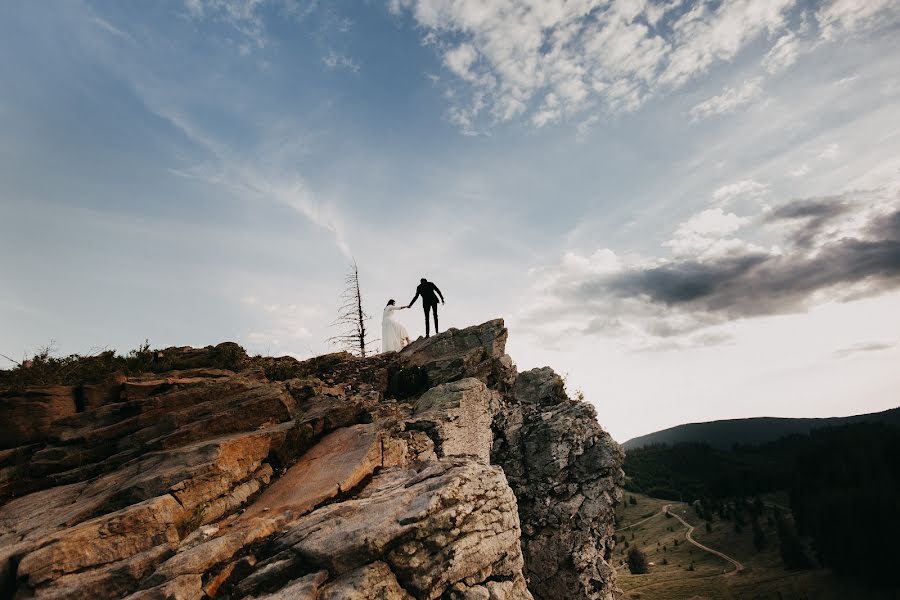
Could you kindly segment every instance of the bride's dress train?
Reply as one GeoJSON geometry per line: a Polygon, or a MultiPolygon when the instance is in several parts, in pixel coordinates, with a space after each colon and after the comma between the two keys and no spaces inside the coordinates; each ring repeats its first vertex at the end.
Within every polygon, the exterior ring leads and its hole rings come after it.
{"type": "Polygon", "coordinates": [[[382,352],[400,351],[403,347],[409,343],[409,334],[405,328],[396,318],[394,313],[403,309],[394,305],[389,305],[384,308],[382,327],[382,352]]]}

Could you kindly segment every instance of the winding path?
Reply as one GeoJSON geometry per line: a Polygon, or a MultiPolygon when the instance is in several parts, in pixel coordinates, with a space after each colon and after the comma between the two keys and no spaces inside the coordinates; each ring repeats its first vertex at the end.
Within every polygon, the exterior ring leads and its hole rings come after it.
{"type": "Polygon", "coordinates": [[[669,505],[664,505],[661,512],[669,514],[687,527],[686,538],[689,542],[700,549],[719,557],[734,565],[735,569],[727,575],[732,575],[744,569],[744,565],[735,559],[721,552],[708,547],[693,539],[692,534],[695,528],[677,514],[669,511],[669,505]]]}
{"type": "Polygon", "coordinates": [[[626,530],[641,524],[665,513],[668,505],[664,505],[660,511],[652,515],[641,520],[618,529],[614,530],[614,534],[615,533],[626,530]]]}

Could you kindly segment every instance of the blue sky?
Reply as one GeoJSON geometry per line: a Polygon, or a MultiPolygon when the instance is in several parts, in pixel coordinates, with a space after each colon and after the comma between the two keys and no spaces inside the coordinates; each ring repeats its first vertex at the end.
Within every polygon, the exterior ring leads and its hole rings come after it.
{"type": "MultiPolygon", "coordinates": [[[[829,417],[896,406],[900,352],[900,233],[900,10],[891,0],[616,1],[426,0],[307,2],[296,0],[197,0],[161,2],[62,0],[53,3],[11,2],[0,6],[0,352],[19,358],[51,341],[64,353],[110,347],[125,351],[148,339],[157,347],[236,340],[255,353],[304,357],[325,351],[346,265],[357,258],[370,313],[377,316],[388,297],[405,303],[422,275],[437,282],[447,297],[441,324],[460,327],[503,315],[511,328],[510,352],[522,368],[551,364],[597,406],[601,422],[620,440],[682,422],[757,415],[829,417]]],[[[401,316],[415,335],[423,328],[419,309],[401,316]]]]}

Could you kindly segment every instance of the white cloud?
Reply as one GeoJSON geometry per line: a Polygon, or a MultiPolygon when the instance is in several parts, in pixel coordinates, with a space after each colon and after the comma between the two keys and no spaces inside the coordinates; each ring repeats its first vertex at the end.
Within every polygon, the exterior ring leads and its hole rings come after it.
{"type": "Polygon", "coordinates": [[[788,172],[788,175],[792,177],[802,177],[810,172],[810,167],[805,163],[794,169],[788,172]]]}
{"type": "Polygon", "coordinates": [[[768,52],[762,60],[762,66],[770,73],[776,73],[782,71],[795,63],[801,50],[799,36],[793,32],[788,32],[781,36],[776,43],[768,52]]]}
{"type": "Polygon", "coordinates": [[[359,71],[360,67],[359,65],[352,57],[340,54],[331,49],[322,59],[322,62],[328,70],[333,71],[340,69],[345,69],[355,73],[359,71]]]}
{"type": "Polygon", "coordinates": [[[245,157],[235,155],[229,146],[220,142],[196,123],[183,111],[169,104],[157,91],[134,80],[133,84],[149,110],[178,129],[188,138],[207,150],[212,159],[207,163],[172,171],[175,175],[197,179],[228,189],[240,197],[254,201],[276,201],[295,210],[317,226],[331,234],[337,247],[345,256],[350,257],[351,253],[344,231],[343,218],[334,204],[323,200],[310,190],[305,180],[289,166],[294,149],[280,146],[257,148],[254,154],[257,160],[249,160],[245,157]]]}
{"type": "MultiPolygon", "coordinates": [[[[192,18],[201,19],[210,19],[226,24],[251,41],[258,48],[264,47],[268,42],[265,24],[261,13],[264,7],[268,6],[297,21],[302,20],[315,10],[319,0],[184,0],[185,9],[192,18]]],[[[242,54],[247,54],[252,46],[244,44],[238,46],[242,54]]]]}
{"type": "Polygon", "coordinates": [[[673,85],[682,84],[697,73],[704,71],[715,62],[732,59],[745,45],[763,33],[777,31],[785,25],[787,12],[795,5],[794,0],[738,0],[731,2],[723,2],[713,11],[708,3],[698,3],[673,24],[676,44],[660,81],[673,85]]]}
{"type": "Polygon", "coordinates": [[[444,54],[444,63],[455,74],[464,79],[470,79],[472,76],[470,68],[477,58],[477,53],[474,47],[470,44],[460,44],[460,45],[444,54]]]}
{"type": "Polygon", "coordinates": [[[562,265],[570,273],[579,275],[592,274],[604,274],[613,273],[621,269],[622,265],[621,259],[610,249],[605,248],[596,250],[592,255],[586,257],[574,252],[567,252],[562,259],[562,265]]]}
{"type": "Polygon", "coordinates": [[[587,138],[591,131],[599,121],[600,117],[596,114],[592,114],[578,124],[576,130],[576,141],[583,141],[587,138]]]}
{"type": "Polygon", "coordinates": [[[757,77],[743,82],[740,86],[727,88],[719,95],[710,98],[694,106],[688,113],[692,121],[696,121],[708,117],[732,112],[741,106],[747,104],[761,96],[762,92],[761,82],[763,78],[757,77]]]}
{"type": "Polygon", "coordinates": [[[662,5],[632,0],[547,0],[539,2],[516,0],[394,0],[388,4],[394,13],[409,12],[425,31],[424,38],[437,47],[448,70],[470,87],[451,112],[451,118],[466,130],[475,130],[477,121],[498,122],[524,116],[538,127],[570,117],[585,110],[601,108],[615,112],[635,110],[662,87],[675,88],[708,69],[715,62],[729,59],[753,39],[784,25],[784,14],[796,0],[740,0],[715,6],[701,4],[686,13],[678,14],[679,0],[662,5]]]}
{"type": "Polygon", "coordinates": [[[737,199],[755,199],[767,193],[769,185],[750,179],[721,186],[714,191],[712,195],[714,201],[720,204],[724,204],[737,199]]]}
{"type": "Polygon", "coordinates": [[[747,223],[748,219],[744,217],[740,217],[733,213],[726,213],[719,207],[708,209],[695,215],[680,225],[674,234],[678,236],[701,235],[705,236],[724,235],[733,233],[747,223]]]}
{"type": "MultiPolygon", "coordinates": [[[[449,118],[467,133],[475,133],[499,122],[521,119],[539,127],[596,111],[629,112],[641,107],[650,97],[679,88],[718,63],[734,60],[741,51],[763,40],[762,66],[769,73],[778,73],[796,62],[800,54],[815,48],[820,31],[827,40],[890,22],[898,11],[892,0],[836,0],[814,13],[806,10],[799,18],[800,0],[734,0],[727,2],[655,2],[641,0],[389,0],[388,7],[394,14],[409,14],[422,30],[423,43],[435,48],[452,77],[449,85],[455,85],[449,118]]],[[[726,112],[759,96],[762,80],[752,79],[694,108],[695,118],[726,112]]]]}
{"type": "Polygon", "coordinates": [[[204,0],[185,0],[185,6],[189,13],[194,16],[203,16],[204,12],[204,0]]]}
{"type": "Polygon", "coordinates": [[[836,158],[839,154],[839,144],[835,143],[832,143],[827,146],[818,154],[817,158],[825,160],[832,160],[836,158]]]}
{"type": "Polygon", "coordinates": [[[821,29],[821,34],[824,39],[833,39],[841,34],[850,33],[873,26],[880,22],[885,24],[896,23],[900,14],[900,7],[895,0],[833,0],[833,1],[819,9],[815,15],[821,29]]]}
{"type": "Polygon", "coordinates": [[[127,40],[132,43],[136,43],[134,39],[130,34],[115,26],[108,21],[99,17],[93,17],[91,20],[95,25],[113,35],[127,40]]]}
{"type": "Polygon", "coordinates": [[[705,257],[726,255],[739,250],[746,250],[747,244],[741,241],[728,237],[744,226],[751,220],[747,217],[741,217],[733,213],[727,213],[718,207],[714,207],[700,212],[679,225],[675,231],[672,238],[662,245],[669,248],[677,256],[698,256],[705,257]]]}
{"type": "Polygon", "coordinates": [[[244,339],[258,349],[265,349],[271,346],[280,346],[284,345],[294,349],[301,345],[318,341],[312,339],[312,333],[308,327],[312,323],[320,322],[323,318],[322,310],[317,307],[292,303],[288,304],[276,303],[261,303],[254,297],[242,299],[243,303],[252,310],[254,318],[258,321],[259,328],[247,333],[244,339]]]}
{"type": "Polygon", "coordinates": [[[190,15],[195,18],[207,18],[225,23],[253,42],[258,47],[264,47],[267,42],[264,24],[259,10],[266,0],[185,0],[185,7],[190,15]]]}
{"type": "Polygon", "coordinates": [[[849,77],[844,77],[834,82],[834,86],[840,87],[848,85],[854,81],[858,79],[858,76],[847,76],[849,77]]]}

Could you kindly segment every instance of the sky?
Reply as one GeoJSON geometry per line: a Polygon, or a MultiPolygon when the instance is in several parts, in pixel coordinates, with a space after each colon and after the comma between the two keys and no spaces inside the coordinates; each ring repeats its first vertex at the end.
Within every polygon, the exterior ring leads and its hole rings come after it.
{"type": "MultiPolygon", "coordinates": [[[[51,343],[60,354],[112,348],[124,353],[148,340],[153,347],[238,342],[253,354],[307,357],[334,350],[328,343],[347,267],[356,259],[373,332],[388,298],[408,303],[421,276],[436,282],[446,297],[440,325],[460,328],[503,316],[510,331],[508,350],[521,370],[550,364],[597,408],[599,421],[619,441],[680,423],[753,416],[840,416],[900,406],[900,5],[891,0],[567,0],[170,0],[60,0],[0,3],[0,352],[18,360],[51,343]]],[[[399,316],[415,337],[425,330],[420,307],[399,316]]]]}

